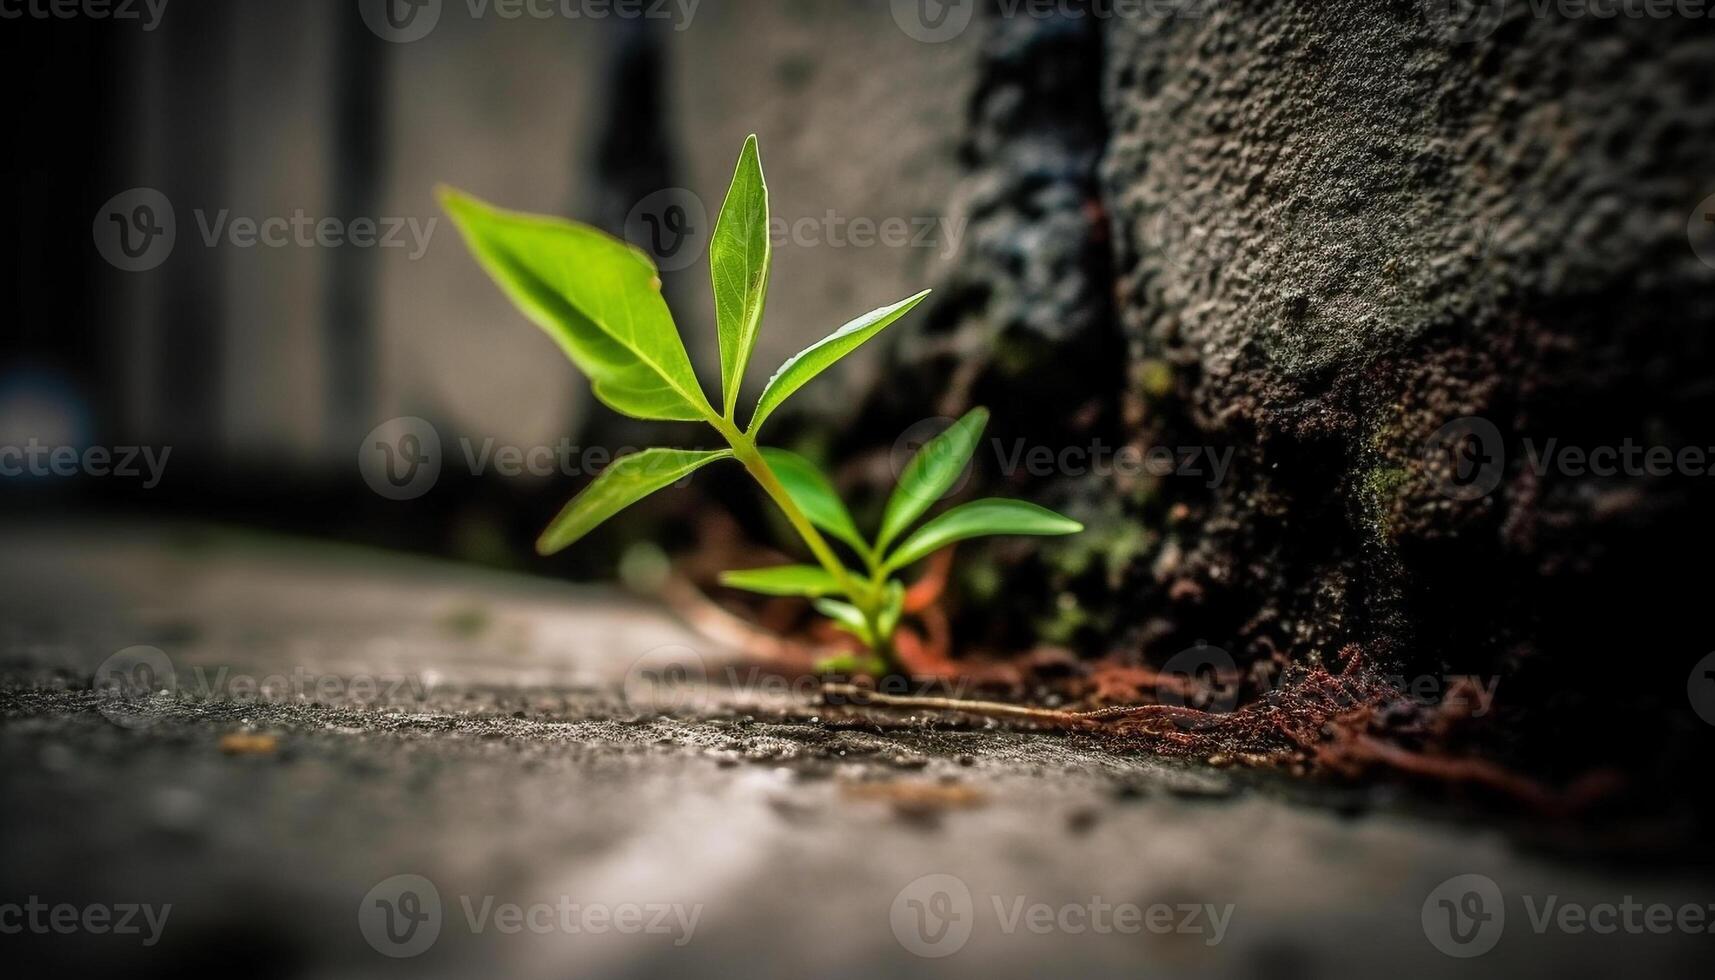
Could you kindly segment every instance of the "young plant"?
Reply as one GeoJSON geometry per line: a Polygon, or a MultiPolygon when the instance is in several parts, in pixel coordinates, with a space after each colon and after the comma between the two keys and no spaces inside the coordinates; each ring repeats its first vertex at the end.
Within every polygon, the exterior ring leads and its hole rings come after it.
{"type": "Polygon", "coordinates": [[[870,655],[844,666],[878,674],[894,666],[891,639],[900,619],[905,589],[897,574],[941,548],[964,539],[988,535],[1060,535],[1083,530],[1080,524],[1030,503],[988,498],[956,506],[910,531],[927,510],[953,486],[972,456],[988,416],[976,408],[919,450],[903,470],[873,539],[862,535],[828,479],[803,457],[758,443],[763,424],[788,397],[920,303],[928,290],[858,317],[791,358],[769,379],[742,429],[735,415],[739,391],[762,319],[771,263],[768,199],[755,136],[750,136],[743,148],[709,246],[719,344],[723,395],[719,411],[706,398],[661,293],[657,269],[644,252],[595,228],[561,219],[504,211],[448,187],[438,194],[478,261],[522,312],[546,332],[590,379],[595,396],[614,410],[641,419],[704,421],[718,432],[730,448],[715,450],[649,449],[617,459],[565,506],[536,543],[544,556],[566,548],[623,508],[717,460],[737,459],[777,505],[816,562],[730,572],[721,578],[729,586],[770,595],[808,597],[819,611],[861,640],[870,655]],[[841,559],[823,532],[850,549],[858,568],[841,559]]]}

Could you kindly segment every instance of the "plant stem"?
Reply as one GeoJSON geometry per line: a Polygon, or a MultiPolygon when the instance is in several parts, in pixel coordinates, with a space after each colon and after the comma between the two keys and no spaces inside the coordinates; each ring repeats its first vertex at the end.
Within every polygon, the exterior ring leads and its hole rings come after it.
{"type": "Polygon", "coordinates": [[[798,507],[758,450],[752,437],[740,431],[729,420],[711,418],[710,422],[732,446],[735,456],[775,503],[823,568],[839,582],[842,589],[864,616],[876,641],[872,648],[873,653],[891,665],[893,661],[890,639],[880,635],[879,591],[852,576],[821,534],[798,507]]]}
{"type": "Polygon", "coordinates": [[[723,420],[717,427],[733,448],[735,456],[777,505],[817,560],[840,584],[850,597],[856,602],[864,595],[860,585],[854,580],[823,537],[798,507],[766,462],[751,439],[723,420]]]}

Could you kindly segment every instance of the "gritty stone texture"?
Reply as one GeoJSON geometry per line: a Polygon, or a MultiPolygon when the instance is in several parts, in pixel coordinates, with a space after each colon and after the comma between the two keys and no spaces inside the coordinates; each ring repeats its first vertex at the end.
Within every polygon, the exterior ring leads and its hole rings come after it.
{"type": "MultiPolygon", "coordinates": [[[[1686,672],[1708,646],[1698,579],[1677,566],[1715,548],[1715,480],[1697,473],[1597,475],[1543,462],[1549,447],[1715,447],[1714,274],[1686,240],[1694,209],[1715,189],[1715,111],[1702,82],[1715,58],[1715,19],[1572,17],[1511,2],[1497,19],[1449,22],[1439,4],[1231,0],[1133,16],[1033,18],[982,8],[983,44],[965,144],[972,236],[940,304],[897,331],[889,379],[836,459],[980,403],[995,415],[967,495],[997,490],[1066,510],[1090,529],[1065,539],[961,547],[954,632],[963,648],[1051,645],[1160,663],[1205,640],[1269,677],[1286,660],[1331,662],[1343,650],[1409,677],[1504,676],[1485,750],[1571,778],[1600,760],[1668,779],[1708,734],[1686,705],[1686,672]],[[1224,472],[1036,472],[1002,465],[1019,440],[1031,447],[1165,449],[1227,459],[1224,472]],[[1448,493],[1451,462],[1435,433],[1469,415],[1494,428],[1491,493],[1448,493]],[[1624,661],[1623,698],[1615,698],[1614,662],[1624,661]],[[1611,719],[1607,727],[1579,722],[1592,709],[1611,719]]],[[[872,456],[844,482],[885,486],[890,471],[872,456]]]]}
{"type": "Polygon", "coordinates": [[[860,458],[849,474],[853,485],[888,486],[915,446],[976,405],[990,408],[993,420],[977,454],[966,496],[997,492],[1076,510],[1079,519],[1103,529],[1099,546],[1082,541],[976,542],[962,546],[956,588],[981,609],[958,629],[963,645],[1014,647],[1041,636],[1060,643],[1070,638],[1070,628],[1055,628],[1052,619],[1083,622],[1067,584],[1088,569],[1102,576],[1108,556],[1130,557],[1141,542],[1137,526],[1126,526],[1108,488],[1023,465],[1018,450],[1121,441],[1119,410],[1126,372],[1125,343],[1114,324],[1108,230],[1097,169],[1108,126],[1100,103],[1102,27],[1095,17],[1005,16],[1006,4],[982,3],[968,33],[982,39],[958,155],[964,173],[959,194],[969,221],[956,264],[919,315],[890,330],[886,380],[872,391],[857,426],[833,437],[835,458],[860,458]],[[1005,603],[995,603],[1002,580],[1009,582],[1005,603]]]}
{"type": "Polygon", "coordinates": [[[184,527],[85,524],[75,529],[6,526],[0,574],[0,902],[172,904],[159,944],[142,949],[136,936],[24,933],[5,936],[8,976],[241,974],[247,976],[753,976],[916,977],[1372,975],[1457,976],[1628,970],[1651,976],[1688,975],[1705,954],[1704,935],[1541,935],[1530,929],[1523,901],[1684,903],[1707,899],[1694,870],[1617,870],[1543,852],[1558,828],[1531,823],[1521,843],[1369,793],[1305,792],[1242,773],[1180,766],[1097,741],[909,714],[864,715],[749,686],[692,685],[674,711],[642,710],[623,679],[640,651],[693,644],[714,677],[731,662],[646,604],[608,592],[358,550],[184,527]],[[1002,926],[1014,903],[1084,903],[1232,903],[1226,935],[1036,931],[1002,926]],[[697,929],[682,946],[672,936],[503,931],[487,915],[499,904],[579,903],[700,905],[697,929]],[[1491,876],[1506,894],[1506,933],[1497,948],[1477,961],[1445,957],[1425,940],[1422,904],[1440,881],[1467,872],[1491,876]],[[372,887],[399,874],[423,875],[436,887],[442,910],[440,937],[419,957],[391,961],[364,940],[358,916],[372,887]],[[923,874],[953,874],[970,888],[971,939],[952,958],[911,955],[889,923],[899,893],[923,874]],[[90,690],[91,671],[116,649],[142,642],[171,653],[180,696],[125,700],[90,690]],[[301,674],[337,689],[259,698],[237,680],[301,674]]]}
{"type": "Polygon", "coordinates": [[[1211,494],[1189,481],[1169,481],[1163,492],[1189,508],[1170,529],[1141,592],[1170,599],[1175,643],[1199,632],[1232,639],[1247,657],[1325,657],[1346,643],[1418,670],[1506,671],[1515,705],[1567,686],[1602,691],[1608,681],[1590,668],[1639,645],[1665,653],[1658,663],[1633,666],[1635,686],[1680,718],[1686,669],[1702,650],[1700,603],[1662,557],[1709,547],[1709,478],[1533,473],[1529,444],[1709,446],[1715,271],[1698,261],[1686,242],[1687,215],[1711,190],[1715,111],[1698,80],[1715,60],[1715,21],[1538,17],[1523,3],[1467,41],[1426,5],[1396,2],[1244,3],[1209,5],[1201,15],[1108,20],[1104,93],[1111,133],[1101,171],[1113,228],[1120,325],[1139,353],[1131,388],[1153,436],[1235,448],[1232,476],[1211,494]],[[1445,495],[1424,450],[1441,425],[1473,414],[1494,423],[1506,460],[1493,493],[1464,501],[1445,495]]]}

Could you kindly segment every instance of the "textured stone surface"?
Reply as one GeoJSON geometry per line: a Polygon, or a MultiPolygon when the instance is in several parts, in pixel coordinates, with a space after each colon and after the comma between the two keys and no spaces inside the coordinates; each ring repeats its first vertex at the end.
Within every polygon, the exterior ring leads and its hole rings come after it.
{"type": "MultiPolygon", "coordinates": [[[[0,567],[0,902],[172,904],[159,944],[142,949],[136,936],[24,933],[5,936],[8,975],[472,976],[1070,976],[1575,975],[1577,970],[1687,976],[1706,955],[1706,935],[1538,935],[1523,903],[1706,902],[1696,871],[1614,870],[1544,852],[1562,828],[1532,823],[1519,838],[1424,814],[1382,793],[1329,793],[1143,757],[1093,740],[904,715],[858,716],[761,689],[691,686],[675,711],[641,710],[622,679],[640,651],[699,642],[653,608],[616,594],[361,550],[189,528],[83,527],[8,527],[0,567]],[[463,903],[479,909],[493,904],[679,903],[701,909],[691,938],[473,929],[463,903]],[[1018,903],[1232,904],[1225,935],[1006,930],[1003,911],[1018,903]],[[1492,877],[1506,897],[1505,931],[1495,949],[1477,961],[1447,958],[1425,939],[1423,901],[1443,879],[1471,872],[1492,877]],[[371,887],[401,873],[427,877],[442,903],[440,937],[418,957],[391,961],[365,942],[358,920],[371,887]],[[912,956],[889,923],[899,893],[925,874],[954,874],[971,892],[969,941],[945,960],[912,956]],[[142,642],[171,653],[181,696],[117,702],[89,689],[90,671],[118,648],[142,642]],[[239,679],[309,677],[310,695],[258,696],[239,679]]],[[[700,647],[712,675],[726,654],[700,647]]]]}
{"type": "Polygon", "coordinates": [[[1106,99],[1112,132],[1102,172],[1115,227],[1116,284],[1122,328],[1173,380],[1158,396],[1133,390],[1169,428],[1238,449],[1231,479],[1206,500],[1184,494],[1194,511],[1167,543],[1153,577],[1185,598],[1181,615],[1227,628],[1254,653],[1327,654],[1346,641],[1419,667],[1497,670],[1548,653],[1551,677],[1522,675],[1514,699],[1594,679],[1587,670],[1638,644],[1664,652],[1661,662],[1636,668],[1635,684],[1683,715],[1684,673],[1704,642],[1699,604],[1664,556],[1708,548],[1708,476],[1651,478],[1532,473],[1524,443],[1711,445],[1710,325],[1715,322],[1715,273],[1687,247],[1687,217],[1711,189],[1715,112],[1696,79],[1715,58],[1715,23],[1706,20],[1538,17],[1519,3],[1485,36],[1461,41],[1417,4],[1234,2],[1195,18],[1116,19],[1108,24],[1106,99]],[[1494,422],[1508,459],[1496,492],[1471,500],[1449,499],[1425,463],[1424,446],[1442,424],[1472,414],[1494,422]]]}
{"type": "MultiPolygon", "coordinates": [[[[982,7],[983,46],[964,154],[974,201],[971,239],[940,305],[898,332],[890,376],[912,379],[877,392],[858,444],[872,446],[925,417],[991,405],[996,448],[1168,447],[1231,457],[1224,474],[1023,472],[982,453],[972,489],[997,487],[1068,510],[1091,528],[1074,539],[962,550],[958,636],[965,645],[1059,643],[1089,655],[1116,651],[1157,663],[1205,639],[1245,663],[1324,659],[1347,647],[1410,675],[1500,674],[1500,729],[1535,732],[1505,749],[1571,774],[1638,743],[1668,773],[1700,726],[1685,703],[1686,673],[1708,645],[1697,580],[1677,567],[1715,547],[1713,478],[1697,474],[1602,476],[1542,467],[1543,447],[1715,447],[1714,272],[1687,243],[1694,210],[1714,190],[1715,112],[1699,81],[1715,58],[1715,20],[1571,17],[1516,2],[1460,31],[1433,4],[1229,2],[1139,16],[1033,18],[982,7]],[[1450,494],[1438,430],[1467,415],[1494,427],[1495,488],[1485,495],[1450,494]],[[1552,703],[1575,713],[1526,719],[1515,709],[1552,703]],[[1571,722],[1587,709],[1610,713],[1613,728],[1571,722]]],[[[886,479],[874,463],[852,483],[886,479]]]]}

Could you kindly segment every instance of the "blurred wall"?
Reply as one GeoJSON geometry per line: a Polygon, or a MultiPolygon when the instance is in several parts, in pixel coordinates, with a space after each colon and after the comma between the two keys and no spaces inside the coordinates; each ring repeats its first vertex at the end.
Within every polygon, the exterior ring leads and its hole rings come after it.
{"type": "MultiPolygon", "coordinates": [[[[306,471],[349,468],[361,436],[380,421],[408,413],[432,420],[450,451],[459,435],[530,447],[576,434],[592,410],[582,378],[488,283],[434,203],[432,187],[446,181],[507,206],[592,220],[638,239],[638,212],[690,190],[701,207],[689,248],[664,264],[666,288],[694,357],[713,391],[716,355],[705,260],[700,251],[745,134],[758,132],[776,216],[800,228],[777,246],[771,301],[746,400],[784,358],[854,316],[936,282],[957,250],[956,154],[975,42],[919,43],[899,28],[886,5],[833,0],[779,4],[698,3],[688,21],[502,17],[498,7],[445,2],[427,35],[401,42],[369,28],[360,0],[284,4],[245,2],[171,5],[155,30],[118,31],[114,41],[123,64],[112,95],[128,125],[113,147],[111,188],[92,189],[93,206],[128,187],[158,188],[171,203],[177,225],[172,254],[156,268],[131,273],[99,264],[93,273],[109,309],[98,329],[122,349],[123,426],[130,438],[176,446],[186,463],[280,463],[306,471]],[[236,246],[232,221],[296,215],[401,222],[401,247],[236,246]],[[853,244],[850,223],[894,220],[913,232],[910,245],[853,244]]],[[[870,362],[861,359],[810,396],[836,406],[858,387],[870,362]]]]}

